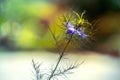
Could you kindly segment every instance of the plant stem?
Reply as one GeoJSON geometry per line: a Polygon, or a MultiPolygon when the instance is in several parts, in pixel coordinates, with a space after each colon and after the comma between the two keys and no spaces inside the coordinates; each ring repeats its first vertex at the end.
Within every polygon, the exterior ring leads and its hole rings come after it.
{"type": "Polygon", "coordinates": [[[55,43],[57,50],[59,53],[60,55],[60,51],[58,43],[57,45],[58,42],[55,36],[50,27],[48,27],[51,33],[53,38],[55,41],[55,43]]]}
{"type": "Polygon", "coordinates": [[[48,80],[52,80],[51,79],[53,76],[61,60],[64,54],[64,53],[68,46],[72,38],[72,34],[69,40],[68,40],[64,48],[59,57],[54,69],[53,70],[48,80]]]}

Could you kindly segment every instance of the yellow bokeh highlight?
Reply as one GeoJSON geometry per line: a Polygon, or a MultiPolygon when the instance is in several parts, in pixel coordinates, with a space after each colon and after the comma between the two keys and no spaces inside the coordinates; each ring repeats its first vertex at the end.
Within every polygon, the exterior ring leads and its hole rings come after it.
{"type": "Polygon", "coordinates": [[[20,33],[19,36],[18,38],[17,36],[17,45],[23,48],[33,48],[35,45],[36,40],[35,39],[35,33],[31,30],[27,28],[23,28],[20,33]]]}

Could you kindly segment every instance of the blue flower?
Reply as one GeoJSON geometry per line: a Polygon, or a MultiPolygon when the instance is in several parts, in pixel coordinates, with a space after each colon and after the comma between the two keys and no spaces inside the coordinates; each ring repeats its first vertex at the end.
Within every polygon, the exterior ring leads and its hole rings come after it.
{"type": "Polygon", "coordinates": [[[71,34],[69,35],[74,34],[76,34],[80,36],[80,37],[84,39],[88,37],[87,36],[81,29],[81,28],[76,29],[70,22],[68,22],[66,23],[67,29],[67,34],[71,34]]]}
{"type": "Polygon", "coordinates": [[[67,26],[67,34],[73,34],[77,31],[76,30],[73,25],[69,22],[68,22],[66,26],[67,26]]]}

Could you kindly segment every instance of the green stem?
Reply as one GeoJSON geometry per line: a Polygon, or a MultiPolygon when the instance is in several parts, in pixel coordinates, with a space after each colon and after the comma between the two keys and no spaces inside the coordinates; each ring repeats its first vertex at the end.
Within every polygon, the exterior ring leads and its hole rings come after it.
{"type": "Polygon", "coordinates": [[[68,46],[72,38],[72,34],[69,40],[68,40],[64,48],[59,57],[55,67],[50,76],[48,80],[52,80],[51,79],[53,76],[61,60],[64,54],[64,53],[68,46]]]}

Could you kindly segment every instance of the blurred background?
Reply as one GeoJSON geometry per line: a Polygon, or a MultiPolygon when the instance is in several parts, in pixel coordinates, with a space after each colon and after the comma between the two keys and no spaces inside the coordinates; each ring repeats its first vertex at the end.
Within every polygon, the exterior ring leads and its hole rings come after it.
{"type": "MultiPolygon", "coordinates": [[[[60,21],[58,21],[58,18],[65,13],[70,12],[68,11],[73,10],[79,13],[84,12],[82,11],[86,10],[85,19],[87,19],[91,24],[92,22],[93,28],[97,30],[94,32],[95,40],[94,42],[91,42],[92,46],[89,47],[89,50],[99,51],[111,53],[119,53],[120,49],[119,35],[120,31],[119,25],[120,25],[119,21],[120,17],[120,1],[118,0],[112,1],[114,0],[90,0],[92,1],[84,0],[36,0],[25,0],[27,1],[21,0],[0,0],[0,50],[6,51],[7,50],[11,51],[20,50],[34,50],[53,49],[54,47],[54,41],[52,38],[47,25],[57,32],[54,33],[56,34],[60,33],[59,27],[61,27],[57,25],[60,25],[60,21]]],[[[79,48],[79,50],[81,46],[80,44],[79,48]]]]}
{"type": "MultiPolygon", "coordinates": [[[[52,58],[48,56],[55,56],[58,54],[54,54],[55,48],[54,41],[49,31],[48,26],[54,31],[57,36],[61,31],[62,30],[59,30],[60,21],[58,21],[59,17],[66,13],[71,12],[69,11],[73,10],[79,13],[79,14],[85,10],[86,10],[85,19],[86,19],[92,24],[94,29],[96,29],[95,33],[94,31],[94,36],[95,40],[90,42],[93,45],[88,45],[86,44],[87,47],[82,48],[82,45],[77,46],[75,49],[73,44],[68,49],[68,53],[71,53],[70,58],[70,60],[72,56],[74,56],[73,60],[77,58],[81,58],[81,56],[83,60],[84,58],[88,61],[88,65],[87,63],[83,64],[84,67],[80,68],[81,72],[73,76],[77,76],[76,79],[71,78],[70,80],[89,80],[87,79],[95,80],[120,80],[119,74],[120,70],[118,67],[120,66],[120,0],[0,0],[0,62],[2,66],[0,66],[0,77],[1,75],[0,80],[32,80],[24,77],[29,77],[28,74],[29,72],[27,68],[33,58],[40,57],[43,57],[45,59],[46,65],[52,58]],[[23,79],[16,75],[22,75],[21,73],[23,73],[26,75],[21,76],[25,78],[23,79]],[[18,68],[23,69],[23,71],[19,72],[18,68]],[[93,72],[92,69],[96,72],[90,75],[91,72],[93,72]],[[11,72],[13,72],[13,75],[10,75],[11,72]],[[79,57],[76,57],[76,55],[79,55],[79,57]],[[24,71],[24,67],[24,66],[26,67],[24,71]],[[96,77],[95,76],[94,78],[95,74],[97,74],[96,77]],[[85,77],[86,74],[88,78],[85,77]],[[17,77],[14,77],[15,74],[17,77]],[[46,59],[50,58],[50,60],[46,59]],[[15,66],[18,65],[19,63],[19,66],[15,66]]],[[[43,60],[40,58],[39,61],[43,60]]]]}

